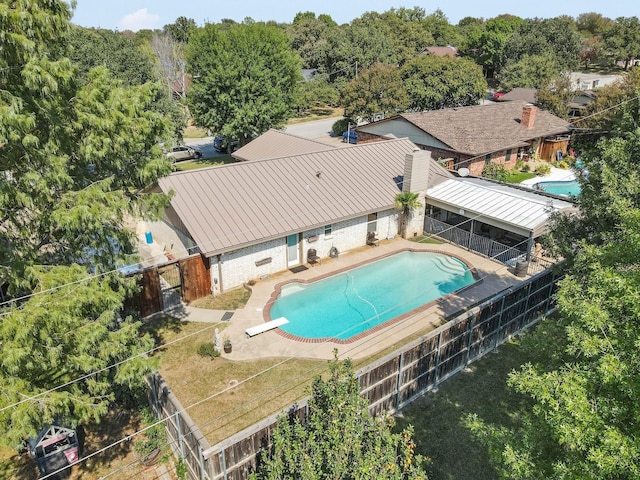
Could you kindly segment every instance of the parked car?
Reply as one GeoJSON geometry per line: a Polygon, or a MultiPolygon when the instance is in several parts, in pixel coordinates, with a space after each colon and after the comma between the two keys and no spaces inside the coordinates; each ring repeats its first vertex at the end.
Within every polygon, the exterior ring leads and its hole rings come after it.
{"type": "Polygon", "coordinates": [[[492,97],[492,100],[495,101],[500,101],[501,97],[503,97],[505,94],[505,92],[502,92],[498,91],[500,92],[495,92],[492,97]]]}
{"type": "Polygon", "coordinates": [[[230,140],[223,135],[219,135],[214,138],[213,146],[215,150],[222,153],[231,153],[236,150],[239,143],[238,140],[233,140],[235,139],[230,140]]]}
{"type": "Polygon", "coordinates": [[[343,131],[342,140],[343,142],[352,144],[356,144],[357,142],[357,132],[353,130],[349,130],[344,132],[343,131]]]}
{"type": "Polygon", "coordinates": [[[176,162],[181,161],[201,158],[202,153],[198,150],[189,146],[183,145],[171,148],[173,149],[165,154],[166,156],[171,159],[172,162],[176,162]]]}

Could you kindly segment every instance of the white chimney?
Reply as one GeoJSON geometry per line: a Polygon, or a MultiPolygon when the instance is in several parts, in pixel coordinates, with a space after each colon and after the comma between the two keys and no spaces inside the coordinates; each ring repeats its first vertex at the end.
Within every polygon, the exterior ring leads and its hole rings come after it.
{"type": "Polygon", "coordinates": [[[430,165],[432,160],[431,152],[426,150],[421,150],[417,148],[412,152],[405,155],[405,162],[403,184],[403,192],[420,192],[424,193],[428,187],[430,165]]]}

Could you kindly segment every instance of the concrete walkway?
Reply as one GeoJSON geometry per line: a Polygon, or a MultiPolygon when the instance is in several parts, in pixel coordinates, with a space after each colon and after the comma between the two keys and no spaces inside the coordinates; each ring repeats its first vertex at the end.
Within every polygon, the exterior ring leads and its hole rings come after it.
{"type": "Polygon", "coordinates": [[[534,185],[540,182],[551,181],[571,181],[576,179],[574,171],[570,169],[560,169],[555,167],[551,167],[550,173],[546,175],[538,176],[523,181],[519,184],[522,186],[533,188],[534,185]]]}
{"type": "Polygon", "coordinates": [[[221,322],[220,329],[224,329],[223,335],[229,337],[233,345],[233,352],[222,355],[226,358],[239,361],[259,358],[286,357],[329,359],[333,357],[333,351],[336,347],[341,354],[354,358],[366,357],[385,349],[411,335],[423,334],[443,323],[444,318],[521,281],[509,268],[502,264],[449,244],[423,244],[400,239],[382,241],[378,247],[365,247],[342,253],[338,259],[323,259],[321,264],[295,274],[287,270],[255,284],[250,298],[245,307],[234,312],[200,309],[187,306],[175,315],[186,321],[207,322],[221,322]],[[287,339],[274,330],[249,338],[245,334],[246,329],[265,322],[263,313],[277,284],[295,279],[310,280],[400,251],[405,249],[416,249],[454,254],[474,266],[482,280],[459,295],[452,295],[438,301],[427,309],[347,344],[331,342],[317,343],[287,339]]]}

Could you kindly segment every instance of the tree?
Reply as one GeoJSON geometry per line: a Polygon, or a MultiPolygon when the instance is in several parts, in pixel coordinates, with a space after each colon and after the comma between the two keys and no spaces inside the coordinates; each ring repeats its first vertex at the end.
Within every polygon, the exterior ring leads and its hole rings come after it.
{"type": "Polygon", "coordinates": [[[640,103],[634,91],[624,105],[618,105],[613,118],[607,118],[612,128],[603,136],[594,136],[583,142],[582,158],[589,172],[578,198],[579,216],[558,218],[549,241],[568,256],[567,276],[561,283],[557,296],[558,318],[545,320],[533,334],[528,348],[545,348],[546,344],[560,345],[538,362],[528,364],[510,376],[509,384],[531,400],[531,407],[513,414],[519,420],[516,430],[497,432],[485,426],[475,428],[491,439],[507,478],[588,478],[597,480],[640,477],[640,414],[639,407],[640,383],[638,339],[640,335],[640,273],[638,269],[640,254],[640,170],[637,160],[640,150],[640,135],[637,127],[640,121],[640,103]]]}
{"type": "Polygon", "coordinates": [[[540,108],[550,112],[559,117],[568,120],[570,109],[569,105],[576,94],[572,87],[572,82],[569,74],[565,72],[556,77],[549,80],[539,88],[536,94],[536,102],[540,108]]]}
{"type": "Polygon", "coordinates": [[[168,24],[163,27],[163,33],[168,35],[176,42],[183,44],[188,43],[190,37],[197,28],[195,20],[191,18],[180,16],[175,21],[173,24],[168,24]]]}
{"type": "Polygon", "coordinates": [[[462,58],[438,57],[434,55],[428,54],[417,57],[405,65],[400,71],[410,98],[409,109],[419,111],[473,105],[477,104],[486,94],[487,84],[480,67],[470,60],[462,58]]]}
{"type": "Polygon", "coordinates": [[[551,56],[555,58],[555,62],[565,70],[573,70],[578,66],[581,43],[581,37],[577,30],[574,20],[570,17],[563,16],[549,19],[527,19],[521,22],[518,27],[509,37],[505,43],[503,65],[519,62],[525,56],[551,56]]]}
{"type": "Polygon", "coordinates": [[[339,92],[335,87],[327,82],[325,78],[314,78],[310,80],[301,80],[298,90],[297,105],[298,114],[315,107],[325,107],[328,105],[336,105],[339,100],[339,92]]]}
{"type": "Polygon", "coordinates": [[[309,418],[305,425],[296,417],[281,416],[273,433],[273,452],[259,468],[259,472],[250,478],[257,479],[328,479],[343,478],[348,479],[365,478],[388,479],[427,479],[423,469],[424,459],[419,455],[414,455],[414,444],[411,438],[413,429],[408,428],[399,433],[392,433],[393,421],[388,418],[374,418],[369,415],[367,401],[361,397],[359,384],[353,373],[351,361],[338,362],[337,357],[329,363],[329,379],[323,380],[319,375],[313,381],[309,403],[309,418]]]}
{"type": "Polygon", "coordinates": [[[408,106],[409,100],[402,83],[399,68],[376,63],[362,73],[355,79],[348,83],[342,91],[342,104],[345,110],[345,117],[360,118],[368,122],[373,121],[375,113],[394,114],[403,111],[408,106]]]}
{"type": "Polygon", "coordinates": [[[133,282],[107,272],[133,260],[135,235],[125,227],[131,217],[158,218],[168,199],[147,189],[172,168],[156,143],[168,136],[166,119],[150,108],[158,90],[151,84],[129,87],[112,77],[104,66],[88,72],[85,82],[77,84],[78,75],[70,60],[62,56],[71,13],[66,1],[36,0],[29,2],[10,2],[2,19],[2,30],[13,35],[0,37],[0,82],[3,86],[0,107],[0,230],[1,279],[17,303],[1,306],[0,341],[4,353],[0,361],[0,423],[5,444],[34,435],[44,423],[61,416],[75,424],[102,415],[113,400],[121,400],[138,388],[150,366],[141,356],[111,369],[105,367],[145,351],[151,342],[138,334],[138,324],[122,314],[122,299],[136,287],[133,282]],[[82,374],[88,377],[82,381],[66,384],[82,374]]]}
{"type": "Polygon", "coordinates": [[[401,213],[399,233],[401,233],[402,238],[406,238],[406,230],[407,224],[411,217],[414,209],[421,208],[422,204],[419,200],[420,194],[406,191],[404,191],[396,195],[395,200],[395,207],[401,213]]]}
{"type": "Polygon", "coordinates": [[[549,82],[560,74],[561,68],[557,61],[557,57],[550,53],[540,55],[524,55],[516,62],[511,63],[502,69],[499,78],[501,88],[508,90],[516,87],[531,88],[539,88],[543,85],[549,82]]]}
{"type": "Polygon", "coordinates": [[[151,48],[156,58],[156,69],[158,78],[163,80],[170,94],[176,94],[184,99],[186,94],[186,61],[184,57],[184,44],[177,41],[172,36],[165,34],[154,34],[150,43],[151,48]]]}
{"type": "Polygon", "coordinates": [[[454,26],[450,24],[445,14],[440,9],[436,9],[433,13],[424,18],[424,23],[428,32],[430,32],[437,46],[445,46],[450,45],[455,46],[459,44],[461,40],[454,26]]]}
{"type": "Polygon", "coordinates": [[[241,144],[271,128],[282,126],[295,107],[297,82],[300,76],[299,58],[292,52],[285,34],[279,29],[259,23],[249,25],[230,25],[223,30],[210,23],[193,34],[187,49],[187,64],[193,79],[192,89],[187,97],[191,112],[198,125],[232,138],[238,138],[241,144]]]}
{"type": "Polygon", "coordinates": [[[601,13],[589,12],[580,14],[576,19],[576,25],[579,32],[587,37],[600,36],[612,26],[613,21],[609,18],[603,16],[601,13]]]}
{"type": "Polygon", "coordinates": [[[640,57],[640,21],[635,17],[621,17],[617,18],[612,26],[604,33],[603,38],[605,46],[609,51],[611,56],[617,61],[619,60],[624,62],[624,69],[628,70],[631,61],[640,57]]]}

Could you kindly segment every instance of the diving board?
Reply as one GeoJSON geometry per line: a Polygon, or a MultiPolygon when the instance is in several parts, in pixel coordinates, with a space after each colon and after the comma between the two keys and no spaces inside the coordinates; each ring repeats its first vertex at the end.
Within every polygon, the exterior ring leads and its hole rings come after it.
{"type": "Polygon", "coordinates": [[[281,326],[290,322],[284,317],[280,317],[275,319],[250,328],[246,329],[246,336],[251,337],[257,335],[281,326]]]}

